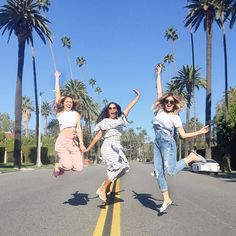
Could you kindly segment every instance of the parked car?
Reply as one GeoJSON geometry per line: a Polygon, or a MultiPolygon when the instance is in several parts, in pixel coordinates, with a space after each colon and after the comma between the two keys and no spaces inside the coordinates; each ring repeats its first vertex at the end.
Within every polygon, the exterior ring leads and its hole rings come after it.
{"type": "Polygon", "coordinates": [[[211,159],[206,159],[206,163],[198,162],[193,163],[191,167],[191,171],[200,173],[201,172],[213,173],[218,174],[220,171],[220,166],[215,160],[211,159]]]}

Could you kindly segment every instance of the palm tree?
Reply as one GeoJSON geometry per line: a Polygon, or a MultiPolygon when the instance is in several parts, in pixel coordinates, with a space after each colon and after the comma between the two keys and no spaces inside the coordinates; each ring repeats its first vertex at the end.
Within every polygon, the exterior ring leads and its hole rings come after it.
{"type": "Polygon", "coordinates": [[[108,100],[107,99],[103,99],[102,102],[104,105],[105,107],[108,103],[108,100]]]}
{"type": "Polygon", "coordinates": [[[57,137],[59,133],[59,123],[57,119],[52,119],[49,123],[47,127],[47,128],[49,135],[54,136],[52,137],[57,137]]]}
{"type": "MultiPolygon", "coordinates": [[[[198,67],[193,68],[192,66],[186,65],[188,66],[184,66],[178,71],[177,76],[173,77],[171,85],[173,90],[177,90],[179,94],[183,94],[187,102],[186,123],[186,131],[189,132],[190,111],[191,106],[192,102],[194,88],[206,88],[206,80],[201,78],[200,75],[200,68],[198,67]]],[[[185,140],[185,156],[189,155],[188,154],[188,140],[185,140]]]]}
{"type": "Polygon", "coordinates": [[[37,0],[37,3],[40,11],[42,9],[44,12],[49,10],[49,8],[47,8],[51,5],[51,1],[49,0],[37,0]]]}
{"type": "Polygon", "coordinates": [[[89,83],[92,87],[93,88],[96,83],[96,80],[92,78],[89,80],[89,83]]]}
{"type": "Polygon", "coordinates": [[[167,40],[171,40],[172,44],[172,53],[174,61],[174,75],[176,72],[176,63],[175,56],[174,47],[174,43],[178,38],[177,30],[175,30],[175,29],[171,27],[172,28],[168,28],[165,32],[165,36],[167,40]]]}
{"type": "Polygon", "coordinates": [[[52,109],[50,103],[46,102],[43,102],[41,108],[41,113],[44,118],[45,123],[44,126],[44,134],[47,135],[47,128],[48,124],[47,119],[49,116],[50,115],[52,114],[52,109]]]}
{"type": "Polygon", "coordinates": [[[234,0],[232,2],[230,14],[231,15],[230,22],[230,28],[232,29],[234,25],[236,18],[236,1],[234,0]]]}
{"type": "MultiPolygon", "coordinates": [[[[49,8],[50,4],[51,6],[51,1],[49,0],[37,0],[37,2],[39,10],[43,12],[43,16],[45,17],[45,12],[48,12],[49,8]]],[[[54,70],[56,70],[57,69],[56,64],[55,54],[53,48],[52,44],[53,36],[51,32],[51,40],[48,40],[50,49],[50,51],[52,58],[54,70]]]]}
{"type": "Polygon", "coordinates": [[[98,95],[99,97],[99,95],[102,91],[103,90],[99,87],[96,87],[95,91],[98,95]]]}
{"type": "Polygon", "coordinates": [[[50,32],[48,26],[49,21],[41,15],[38,9],[38,5],[31,0],[7,0],[7,4],[3,6],[0,10],[0,29],[4,28],[3,29],[3,35],[8,29],[9,33],[8,41],[9,41],[13,31],[18,39],[18,60],[17,79],[16,84],[15,107],[15,127],[14,150],[14,167],[19,168],[21,167],[21,134],[22,112],[22,87],[23,71],[24,61],[25,43],[31,42],[33,45],[33,29],[35,31],[46,45],[45,37],[50,38],[50,32]]]}
{"type": "MultiPolygon", "coordinates": [[[[193,35],[192,26],[190,23],[190,30],[191,46],[192,62],[192,67],[195,68],[195,59],[194,44],[194,40],[193,35]]],[[[194,102],[193,100],[194,106],[194,131],[198,130],[197,129],[196,111],[196,102],[195,89],[194,87],[193,94],[194,102]]],[[[194,137],[194,145],[196,142],[196,137],[194,137]]],[[[188,5],[189,4],[189,0],[187,0],[188,5]]]]}
{"type": "Polygon", "coordinates": [[[86,60],[82,57],[77,57],[76,62],[76,64],[80,67],[81,67],[86,64],[86,60]]]}
{"type": "MultiPolygon", "coordinates": [[[[212,85],[211,87],[212,79],[212,39],[213,35],[212,30],[212,26],[215,19],[215,0],[211,0],[207,1],[203,0],[190,0],[188,5],[186,6],[189,10],[189,12],[185,19],[186,23],[185,22],[185,27],[191,26],[196,31],[203,20],[204,29],[206,32],[206,42],[207,40],[206,49],[206,61],[207,79],[206,100],[206,124],[210,124],[211,118],[211,103],[212,105],[211,95],[212,85]]],[[[206,135],[206,148],[205,152],[206,158],[211,159],[211,147],[210,143],[211,139],[211,131],[209,131],[206,135]]]]}
{"type": "Polygon", "coordinates": [[[68,54],[67,56],[70,72],[70,79],[73,79],[73,76],[71,63],[70,56],[71,42],[70,38],[66,36],[63,36],[61,39],[63,47],[66,47],[68,49],[67,54],[68,54]]]}
{"type": "Polygon", "coordinates": [[[167,54],[166,56],[165,54],[163,61],[165,62],[163,63],[168,63],[169,64],[173,62],[174,62],[174,58],[173,54],[167,54]]]}
{"type": "Polygon", "coordinates": [[[86,120],[87,114],[85,114],[89,111],[90,112],[97,115],[98,113],[98,111],[94,108],[96,107],[95,102],[91,99],[93,98],[89,97],[84,83],[82,81],[76,80],[69,80],[63,87],[61,90],[62,95],[68,95],[72,96],[74,100],[79,102],[80,104],[82,109],[79,112],[81,113],[81,117],[86,120]]]}
{"type": "Polygon", "coordinates": [[[25,133],[25,137],[28,137],[28,126],[31,116],[32,111],[34,111],[34,109],[31,99],[30,101],[30,97],[24,96],[22,98],[22,122],[24,127],[25,133]]]}
{"type": "Polygon", "coordinates": [[[228,91],[228,78],[227,59],[227,55],[226,38],[226,34],[225,23],[227,20],[231,12],[232,6],[232,0],[219,0],[217,1],[216,20],[217,24],[218,24],[222,31],[223,44],[224,52],[224,63],[225,81],[225,106],[226,104],[225,114],[226,122],[228,122],[229,118],[229,110],[228,91]]]}
{"type": "MultiPolygon", "coordinates": [[[[164,63],[168,63],[169,64],[174,62],[174,58],[173,54],[167,54],[166,56],[165,54],[163,61],[164,63]]],[[[171,71],[170,73],[170,78],[171,76],[171,71]]]]}

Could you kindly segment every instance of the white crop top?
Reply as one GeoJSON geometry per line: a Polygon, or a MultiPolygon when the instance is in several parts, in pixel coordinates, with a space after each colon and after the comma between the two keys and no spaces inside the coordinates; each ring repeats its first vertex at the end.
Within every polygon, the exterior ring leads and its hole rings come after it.
{"type": "Polygon", "coordinates": [[[58,114],[57,117],[57,118],[59,122],[59,123],[60,130],[64,130],[63,129],[71,127],[76,128],[78,120],[77,117],[78,113],[75,111],[63,111],[63,112],[58,114]]]}
{"type": "Polygon", "coordinates": [[[153,124],[157,124],[163,127],[170,129],[174,128],[172,127],[178,128],[182,127],[182,122],[179,116],[180,115],[174,114],[169,114],[165,112],[163,111],[165,110],[160,109],[157,113],[155,117],[154,116],[153,124]]]}

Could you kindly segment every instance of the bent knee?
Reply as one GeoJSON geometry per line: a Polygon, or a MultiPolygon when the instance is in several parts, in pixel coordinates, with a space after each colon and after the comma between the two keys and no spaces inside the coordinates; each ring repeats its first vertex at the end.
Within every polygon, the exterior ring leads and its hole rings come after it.
{"type": "Polygon", "coordinates": [[[168,175],[172,176],[176,175],[176,171],[169,169],[166,170],[166,171],[168,175]]]}

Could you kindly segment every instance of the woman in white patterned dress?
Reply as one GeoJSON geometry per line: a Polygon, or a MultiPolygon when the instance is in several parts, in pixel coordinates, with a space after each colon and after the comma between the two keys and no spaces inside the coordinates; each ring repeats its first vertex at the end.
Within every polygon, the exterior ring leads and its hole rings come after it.
{"type": "Polygon", "coordinates": [[[101,150],[102,159],[106,162],[107,166],[107,177],[100,187],[97,192],[101,200],[106,201],[106,191],[109,185],[115,180],[123,175],[129,171],[129,165],[127,160],[123,152],[122,147],[120,142],[120,138],[122,134],[122,130],[127,122],[126,118],[130,110],[136,103],[140,97],[140,92],[137,90],[132,90],[135,92],[136,96],[129,104],[122,113],[121,108],[116,102],[111,102],[103,109],[98,118],[96,123],[95,130],[96,134],[90,144],[86,150],[86,152],[88,151],[103,137],[104,140],[102,145],[101,150]]]}

